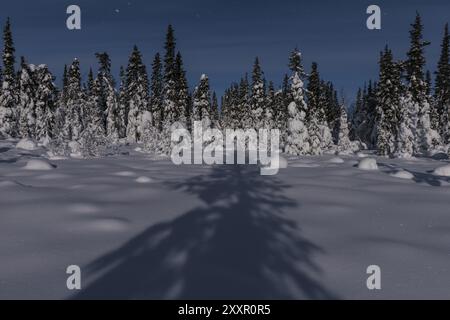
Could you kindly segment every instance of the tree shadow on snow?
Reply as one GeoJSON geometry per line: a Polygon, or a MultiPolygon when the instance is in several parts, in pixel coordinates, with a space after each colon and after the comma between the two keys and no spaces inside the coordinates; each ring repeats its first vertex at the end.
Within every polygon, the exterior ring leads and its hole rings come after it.
{"type": "Polygon", "coordinates": [[[183,191],[197,196],[204,204],[170,221],[153,225],[121,247],[99,258],[83,269],[83,276],[95,280],[72,298],[79,299],[248,299],[290,299],[294,298],[329,299],[338,297],[331,293],[316,279],[322,273],[313,260],[314,254],[323,252],[320,248],[303,237],[296,223],[284,216],[283,209],[298,207],[297,203],[283,194],[289,186],[282,184],[276,177],[260,176],[257,166],[236,166],[227,165],[214,167],[210,175],[197,176],[178,183],[169,184],[170,188],[183,191]]]}

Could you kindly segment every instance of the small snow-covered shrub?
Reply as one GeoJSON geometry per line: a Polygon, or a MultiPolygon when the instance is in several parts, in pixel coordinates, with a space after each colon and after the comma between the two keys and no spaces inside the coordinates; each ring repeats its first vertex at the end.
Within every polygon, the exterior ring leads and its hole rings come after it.
{"type": "Polygon", "coordinates": [[[365,158],[361,160],[358,165],[358,168],[362,170],[378,170],[378,166],[376,160],[373,158],[365,158]]]}
{"type": "Polygon", "coordinates": [[[68,143],[61,138],[57,138],[52,140],[51,140],[47,146],[49,150],[47,153],[51,158],[58,158],[63,157],[61,158],[69,157],[71,152],[68,143]]]}
{"type": "Polygon", "coordinates": [[[37,149],[37,146],[35,142],[27,138],[23,138],[25,139],[22,139],[17,143],[16,148],[25,150],[32,151],[37,149]]]}
{"type": "Polygon", "coordinates": [[[75,152],[78,150],[72,150],[72,153],[75,154],[80,153],[81,157],[86,159],[93,158],[97,158],[109,155],[116,154],[118,150],[118,147],[112,143],[112,142],[109,138],[105,136],[103,130],[97,126],[89,125],[82,133],[80,138],[78,142],[79,146],[79,152],[75,152]]]}

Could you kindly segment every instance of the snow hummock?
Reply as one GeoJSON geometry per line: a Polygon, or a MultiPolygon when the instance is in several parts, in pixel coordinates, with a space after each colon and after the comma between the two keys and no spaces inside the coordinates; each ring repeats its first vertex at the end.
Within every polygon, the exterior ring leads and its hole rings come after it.
{"type": "Polygon", "coordinates": [[[333,157],[335,158],[331,158],[331,159],[327,161],[330,163],[335,163],[337,164],[344,163],[344,160],[342,158],[338,157],[333,157]]]}
{"type": "Polygon", "coordinates": [[[378,170],[378,166],[375,158],[365,158],[361,160],[358,165],[358,168],[362,170],[378,170]]]}
{"type": "Polygon", "coordinates": [[[29,139],[25,138],[19,141],[16,146],[17,149],[21,149],[31,151],[35,150],[38,148],[35,142],[29,139]]]}
{"type": "Polygon", "coordinates": [[[144,184],[153,182],[153,179],[150,178],[145,176],[141,176],[137,178],[134,180],[138,183],[144,184]]]}
{"type": "Polygon", "coordinates": [[[414,177],[415,176],[411,173],[407,171],[403,170],[400,170],[390,174],[393,177],[403,179],[412,180],[414,177]]]}
{"type": "Polygon", "coordinates": [[[442,166],[435,169],[433,173],[436,175],[450,177],[450,164],[447,165],[443,166],[442,166]]]}
{"type": "Polygon", "coordinates": [[[362,158],[368,157],[368,155],[364,153],[360,152],[358,152],[357,155],[357,157],[362,158]]]}
{"type": "Polygon", "coordinates": [[[54,169],[54,166],[46,161],[42,160],[34,159],[30,160],[29,160],[25,166],[24,169],[29,170],[39,170],[43,171],[52,170],[54,169]]]}
{"type": "Polygon", "coordinates": [[[288,167],[288,161],[283,156],[279,155],[279,162],[278,164],[280,169],[284,169],[288,167]]]}

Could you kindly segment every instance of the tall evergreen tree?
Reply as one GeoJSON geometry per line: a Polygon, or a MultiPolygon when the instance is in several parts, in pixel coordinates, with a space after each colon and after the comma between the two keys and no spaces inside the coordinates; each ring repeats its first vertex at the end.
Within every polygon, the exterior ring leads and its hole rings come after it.
{"type": "Polygon", "coordinates": [[[323,86],[321,82],[317,64],[315,61],[312,65],[312,69],[309,78],[309,82],[307,88],[308,93],[307,97],[308,105],[307,121],[309,124],[309,131],[311,154],[320,154],[332,144],[332,136],[327,123],[324,110],[324,103],[326,100],[322,90],[323,86]]]}
{"type": "Polygon", "coordinates": [[[424,154],[428,152],[434,144],[437,144],[436,139],[436,135],[434,131],[431,127],[430,116],[430,105],[427,96],[427,87],[425,82],[423,69],[426,62],[425,60],[424,49],[430,43],[423,40],[423,27],[420,16],[417,12],[415,20],[410,31],[410,48],[407,54],[408,58],[406,65],[407,69],[407,75],[409,82],[409,89],[411,93],[413,101],[417,106],[418,112],[417,133],[415,147],[415,152],[424,154]]]}
{"type": "Polygon", "coordinates": [[[55,114],[57,106],[57,90],[54,84],[54,78],[46,65],[41,65],[37,70],[35,74],[36,83],[38,84],[35,95],[36,103],[36,125],[35,138],[39,141],[46,143],[55,137],[56,131],[56,123],[55,114]]]}
{"type": "Polygon", "coordinates": [[[347,109],[344,102],[343,100],[340,106],[340,115],[338,129],[338,133],[337,146],[340,153],[345,153],[353,151],[352,148],[352,144],[349,138],[348,118],[347,109]]]}
{"type": "Polygon", "coordinates": [[[252,75],[251,98],[251,109],[252,127],[256,130],[262,127],[264,119],[265,105],[265,98],[264,85],[263,74],[260,66],[259,59],[256,57],[254,62],[252,75]]]}
{"type": "Polygon", "coordinates": [[[213,126],[217,128],[218,127],[220,127],[219,122],[220,124],[219,112],[219,108],[217,96],[215,90],[212,95],[211,107],[211,111],[213,126]]]}
{"type": "Polygon", "coordinates": [[[251,98],[250,87],[247,73],[241,80],[238,87],[236,92],[234,92],[238,97],[234,96],[233,103],[234,110],[233,113],[233,117],[235,121],[238,128],[248,129],[253,127],[253,120],[251,106],[251,98]]]}
{"type": "Polygon", "coordinates": [[[37,85],[34,78],[35,66],[33,65],[28,65],[25,61],[24,57],[21,57],[21,67],[19,81],[18,85],[19,91],[19,124],[19,137],[24,138],[34,138],[35,134],[35,130],[36,120],[35,96],[37,85]]]}
{"type": "Polygon", "coordinates": [[[191,115],[189,96],[189,90],[187,81],[186,77],[186,73],[184,69],[182,57],[179,51],[176,56],[175,63],[175,78],[176,98],[177,96],[176,105],[176,120],[185,127],[189,119],[190,119],[191,115]]]}
{"type": "Polygon", "coordinates": [[[18,98],[16,92],[16,78],[14,65],[15,63],[15,51],[10,22],[8,17],[3,32],[4,47],[3,50],[3,78],[2,89],[0,97],[0,134],[15,137],[18,129],[17,122],[19,114],[16,108],[18,98]]]}
{"type": "Polygon", "coordinates": [[[178,100],[177,93],[176,62],[175,52],[176,40],[175,42],[174,30],[170,24],[167,31],[165,45],[164,68],[164,90],[163,94],[164,98],[163,102],[164,114],[163,113],[164,125],[165,127],[169,127],[178,120],[179,112],[177,109],[178,100]]]}
{"type": "Polygon", "coordinates": [[[201,77],[199,85],[195,89],[193,98],[194,98],[193,104],[194,110],[194,121],[201,121],[209,127],[211,124],[211,120],[213,117],[211,107],[211,96],[209,84],[209,80],[207,76],[203,74],[201,77]]]}
{"type": "Polygon", "coordinates": [[[119,118],[119,138],[125,138],[127,129],[128,119],[129,108],[127,95],[127,91],[126,82],[127,84],[126,74],[122,65],[120,68],[120,82],[118,102],[119,104],[119,112],[118,110],[119,118]]]}
{"type": "Polygon", "coordinates": [[[302,155],[310,153],[310,139],[306,122],[306,118],[307,106],[305,100],[305,95],[303,82],[300,78],[299,69],[295,68],[293,71],[293,75],[291,78],[291,90],[292,100],[288,106],[288,115],[286,137],[286,141],[284,151],[289,154],[296,155],[302,155]]]}
{"type": "Polygon", "coordinates": [[[152,68],[151,83],[150,87],[151,91],[151,109],[153,116],[154,125],[159,129],[157,130],[162,130],[163,122],[163,85],[162,64],[159,52],[154,57],[152,64],[152,68]]]}
{"type": "Polygon", "coordinates": [[[305,76],[304,69],[302,63],[302,57],[300,52],[297,47],[291,52],[289,59],[289,68],[292,74],[291,79],[296,72],[300,78],[301,79],[305,76]]]}
{"type": "Polygon", "coordinates": [[[401,88],[401,71],[398,64],[394,63],[392,53],[387,46],[380,56],[380,77],[378,89],[376,94],[377,108],[376,106],[377,116],[377,149],[380,155],[389,155],[394,153],[396,138],[398,134],[397,130],[397,126],[399,122],[399,112],[398,107],[400,102],[401,88]]]}
{"type": "Polygon", "coordinates": [[[148,111],[149,94],[148,81],[148,77],[145,66],[142,61],[142,56],[136,45],[134,47],[130,57],[126,73],[126,96],[128,100],[128,112],[127,135],[128,140],[132,142],[139,142],[143,133],[142,122],[142,116],[144,111],[148,111]]]}
{"type": "Polygon", "coordinates": [[[65,139],[69,141],[71,140],[75,141],[79,139],[83,130],[82,115],[82,109],[85,103],[85,98],[81,86],[81,76],[78,58],[74,60],[67,72],[67,99],[65,107],[65,120],[63,132],[65,139]]]}
{"type": "Polygon", "coordinates": [[[436,113],[438,117],[437,122],[438,122],[437,127],[439,132],[445,143],[450,143],[450,39],[448,23],[445,25],[443,39],[441,45],[441,51],[436,73],[435,86],[435,93],[434,97],[435,99],[436,113]]]}

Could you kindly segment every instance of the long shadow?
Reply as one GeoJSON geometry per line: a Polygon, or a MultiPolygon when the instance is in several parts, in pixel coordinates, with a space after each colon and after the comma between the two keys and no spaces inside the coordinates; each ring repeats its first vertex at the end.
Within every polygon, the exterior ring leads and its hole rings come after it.
{"type": "Polygon", "coordinates": [[[282,184],[276,177],[260,176],[257,166],[234,166],[227,165],[214,167],[210,175],[197,176],[178,183],[169,183],[168,187],[198,196],[203,204],[170,221],[153,225],[121,247],[99,258],[83,268],[83,275],[93,281],[73,299],[283,299],[304,298],[325,299],[338,298],[315,280],[322,272],[312,259],[315,254],[323,252],[320,248],[303,237],[297,224],[283,215],[283,209],[299,207],[297,202],[285,196],[284,192],[289,186],[282,184]]]}

